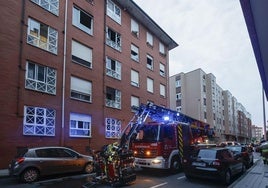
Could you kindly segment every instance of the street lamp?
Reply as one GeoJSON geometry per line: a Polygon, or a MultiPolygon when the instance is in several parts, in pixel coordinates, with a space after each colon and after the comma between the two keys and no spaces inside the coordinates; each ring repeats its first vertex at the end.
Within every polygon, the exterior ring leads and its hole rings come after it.
{"type": "Polygon", "coordinates": [[[263,105],[263,111],[264,125],[263,124],[264,128],[264,140],[266,141],[267,140],[266,129],[266,121],[265,106],[264,92],[264,88],[262,93],[263,105]]]}

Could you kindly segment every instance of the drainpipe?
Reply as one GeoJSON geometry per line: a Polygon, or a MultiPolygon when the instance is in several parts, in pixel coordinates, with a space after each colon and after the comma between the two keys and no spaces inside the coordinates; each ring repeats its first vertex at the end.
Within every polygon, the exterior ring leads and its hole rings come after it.
{"type": "Polygon", "coordinates": [[[102,112],[103,124],[105,127],[105,114],[106,98],[106,90],[105,86],[106,72],[106,34],[107,36],[106,29],[106,19],[107,13],[106,15],[107,9],[107,1],[105,0],[104,3],[104,29],[103,27],[104,31],[103,40],[104,40],[103,47],[103,63],[104,61],[103,66],[103,80],[102,78],[103,82],[103,96],[104,94],[103,107],[102,112]]]}
{"type": "Polygon", "coordinates": [[[21,21],[20,30],[20,41],[19,60],[18,71],[18,75],[17,96],[17,107],[16,114],[19,118],[21,116],[19,112],[20,112],[21,99],[21,82],[20,84],[21,76],[21,72],[19,71],[24,70],[25,72],[25,69],[23,69],[22,64],[23,45],[23,30],[25,23],[25,0],[23,0],[22,3],[21,14],[21,18],[20,23],[21,21]]]}
{"type": "Polygon", "coordinates": [[[64,28],[64,46],[63,63],[63,70],[62,81],[63,79],[62,86],[62,108],[61,113],[62,111],[61,123],[62,121],[61,130],[61,141],[60,145],[64,145],[64,140],[65,136],[64,132],[65,132],[64,128],[65,118],[65,88],[66,70],[66,46],[67,28],[67,21],[68,13],[67,15],[68,7],[68,0],[65,0],[65,11],[64,28]]]}

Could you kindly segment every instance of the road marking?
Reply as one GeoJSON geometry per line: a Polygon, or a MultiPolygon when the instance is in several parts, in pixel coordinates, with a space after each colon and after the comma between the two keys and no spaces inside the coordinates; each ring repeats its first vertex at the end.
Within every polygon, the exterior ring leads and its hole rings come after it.
{"type": "Polygon", "coordinates": [[[184,177],[186,176],[182,176],[177,178],[178,180],[186,178],[184,177]]]}
{"type": "Polygon", "coordinates": [[[49,178],[47,179],[43,178],[45,179],[40,181],[34,182],[32,183],[35,184],[39,185],[48,184],[56,182],[61,182],[66,180],[79,179],[89,177],[93,177],[95,173],[90,173],[92,174],[80,174],[68,176],[58,177],[59,178],[49,179],[49,178]]]}
{"type": "Polygon", "coordinates": [[[155,188],[160,187],[169,183],[166,182],[161,184],[160,184],[150,187],[151,188],[155,188]]]}

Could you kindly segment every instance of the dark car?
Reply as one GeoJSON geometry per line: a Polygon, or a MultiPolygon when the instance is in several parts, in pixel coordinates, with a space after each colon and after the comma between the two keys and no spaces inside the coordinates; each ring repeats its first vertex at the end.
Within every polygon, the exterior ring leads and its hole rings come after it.
{"type": "Polygon", "coordinates": [[[14,158],[9,166],[9,172],[11,176],[18,176],[22,182],[27,182],[27,183],[35,181],[41,176],[56,174],[68,173],[73,172],[81,172],[90,173],[94,170],[93,161],[93,157],[89,156],[83,155],[71,149],[63,147],[40,147],[38,148],[33,148],[27,149],[14,158]]]}
{"type": "Polygon", "coordinates": [[[227,148],[231,150],[236,155],[241,155],[242,158],[246,167],[246,168],[250,168],[253,164],[253,154],[252,149],[245,145],[239,145],[241,146],[236,145],[238,146],[227,146],[227,148]]]}
{"type": "Polygon", "coordinates": [[[183,159],[183,163],[182,163],[185,175],[189,179],[196,177],[200,178],[213,179],[218,179],[222,180],[224,184],[229,185],[231,182],[234,176],[240,173],[244,173],[246,169],[241,157],[234,155],[229,149],[225,148],[218,148],[202,148],[197,151],[192,153],[189,157],[183,159]]]}

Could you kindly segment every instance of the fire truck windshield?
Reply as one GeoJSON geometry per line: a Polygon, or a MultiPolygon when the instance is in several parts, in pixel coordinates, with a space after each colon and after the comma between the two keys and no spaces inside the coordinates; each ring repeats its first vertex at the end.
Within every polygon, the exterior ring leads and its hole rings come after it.
{"type": "Polygon", "coordinates": [[[157,125],[145,125],[140,128],[136,138],[135,141],[140,142],[138,141],[143,142],[154,142],[158,141],[159,133],[159,126],[157,125]]]}

